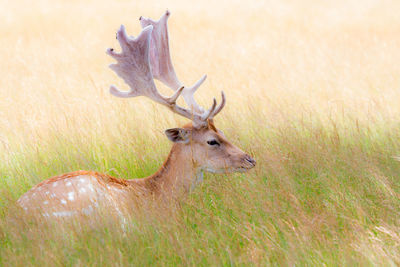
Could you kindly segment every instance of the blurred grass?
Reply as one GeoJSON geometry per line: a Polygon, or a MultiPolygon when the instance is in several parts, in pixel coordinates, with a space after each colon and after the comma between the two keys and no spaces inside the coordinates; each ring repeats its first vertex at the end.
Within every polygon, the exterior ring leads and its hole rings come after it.
{"type": "Polygon", "coordinates": [[[163,266],[180,265],[329,265],[400,265],[400,179],[400,164],[394,157],[400,154],[399,127],[400,73],[400,4],[395,1],[282,1],[251,1],[245,5],[239,1],[199,2],[179,1],[149,1],[145,3],[128,1],[37,1],[33,7],[28,1],[2,2],[0,31],[1,35],[0,126],[0,264],[5,266],[54,265],[92,266],[159,265],[163,266]],[[184,121],[145,99],[122,100],[111,97],[107,89],[112,82],[124,89],[121,81],[106,67],[112,60],[103,53],[107,47],[116,47],[115,31],[121,23],[126,24],[129,34],[139,33],[138,16],[159,17],[167,7],[173,12],[169,22],[172,56],[178,75],[184,83],[190,84],[206,72],[209,78],[198,94],[201,103],[206,104],[223,89],[228,96],[228,105],[217,119],[217,124],[232,142],[254,155],[259,165],[247,174],[206,175],[205,182],[186,198],[171,207],[133,216],[131,227],[126,233],[105,218],[99,225],[58,225],[35,223],[13,219],[18,212],[14,201],[33,185],[51,176],[80,169],[95,170],[130,179],[154,173],[167,155],[170,146],[163,134],[164,129],[181,125],[184,121]]]}

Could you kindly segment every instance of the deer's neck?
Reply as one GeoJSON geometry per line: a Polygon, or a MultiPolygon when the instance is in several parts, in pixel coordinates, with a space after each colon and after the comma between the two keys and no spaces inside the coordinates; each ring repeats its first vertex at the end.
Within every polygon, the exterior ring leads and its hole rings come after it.
{"type": "Polygon", "coordinates": [[[141,179],[135,179],[136,183],[140,184],[148,192],[155,196],[175,196],[190,191],[199,180],[202,180],[203,175],[200,168],[193,162],[191,155],[191,151],[186,151],[190,148],[179,145],[174,145],[171,150],[165,162],[156,173],[148,177],[141,179]]]}

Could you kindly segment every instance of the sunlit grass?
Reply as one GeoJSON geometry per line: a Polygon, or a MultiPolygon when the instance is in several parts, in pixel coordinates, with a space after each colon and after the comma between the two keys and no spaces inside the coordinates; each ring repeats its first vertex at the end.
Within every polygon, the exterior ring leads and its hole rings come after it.
{"type": "MultiPolygon", "coordinates": [[[[395,159],[400,153],[400,64],[400,4],[394,1],[341,1],[333,3],[310,1],[252,1],[245,5],[241,1],[191,2],[178,0],[165,2],[48,1],[38,1],[33,8],[27,1],[2,3],[1,18],[0,72],[0,174],[0,265],[31,265],[123,266],[128,265],[276,265],[400,265],[400,253],[400,163],[395,159]],[[223,89],[227,96],[227,106],[215,121],[233,143],[254,155],[259,165],[248,174],[206,175],[204,183],[185,198],[168,208],[157,208],[132,216],[129,229],[122,229],[105,218],[96,224],[81,225],[77,222],[64,225],[28,222],[19,218],[15,201],[33,185],[51,176],[80,169],[94,170],[129,179],[150,175],[160,166],[168,153],[170,145],[162,133],[166,128],[179,126],[186,121],[143,98],[125,100],[112,97],[107,91],[111,82],[125,89],[122,82],[106,66],[113,61],[105,55],[105,48],[116,47],[115,31],[120,24],[125,24],[129,34],[136,35],[140,29],[137,19],[141,15],[157,18],[168,8],[173,13],[169,21],[172,56],[179,77],[186,84],[191,84],[206,72],[209,78],[196,95],[205,106],[223,89]]],[[[160,84],[162,92],[169,92],[160,84]]]]}

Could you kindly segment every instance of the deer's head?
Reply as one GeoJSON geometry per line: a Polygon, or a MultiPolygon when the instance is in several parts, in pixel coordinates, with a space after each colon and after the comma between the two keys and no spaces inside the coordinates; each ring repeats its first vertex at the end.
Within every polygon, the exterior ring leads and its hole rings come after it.
{"type": "Polygon", "coordinates": [[[129,97],[144,96],[167,107],[173,112],[189,119],[193,122],[181,128],[168,129],[165,135],[178,147],[186,152],[187,157],[191,159],[196,167],[206,171],[218,172],[244,171],[255,167],[255,160],[227,140],[223,133],[214,127],[213,118],[225,107],[226,99],[222,91],[222,101],[218,106],[215,97],[210,108],[206,110],[197,103],[194,98],[194,94],[206,78],[206,74],[191,87],[186,87],[178,80],[171,61],[169,50],[167,20],[170,14],[168,10],[157,22],[140,16],[140,21],[143,28],[142,32],[135,38],[128,36],[123,25],[117,32],[117,38],[122,49],[120,54],[111,49],[106,52],[118,62],[109,66],[129,85],[130,90],[125,92],[118,90],[115,86],[111,86],[110,91],[115,96],[125,98],[129,97]],[[153,80],[156,78],[176,92],[170,97],[163,96],[159,93],[153,80]],[[185,108],[177,105],[176,101],[181,94],[189,108],[185,108]]]}
{"type": "Polygon", "coordinates": [[[246,171],[254,167],[256,163],[255,160],[239,148],[228,141],[222,131],[216,129],[213,122],[209,121],[208,125],[198,128],[194,127],[190,124],[187,125],[181,128],[174,128],[166,130],[165,132],[168,138],[183,150],[189,155],[195,166],[205,171],[217,173],[224,172],[241,172],[246,171]]]}

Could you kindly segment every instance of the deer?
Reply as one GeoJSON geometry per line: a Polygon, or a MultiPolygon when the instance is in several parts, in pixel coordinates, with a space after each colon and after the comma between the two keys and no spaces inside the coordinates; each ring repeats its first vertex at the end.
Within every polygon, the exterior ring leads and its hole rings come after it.
{"type": "Polygon", "coordinates": [[[111,47],[105,52],[117,62],[109,66],[129,87],[129,91],[121,91],[114,85],[109,86],[111,95],[121,98],[128,98],[143,96],[166,107],[173,112],[191,121],[182,127],[167,129],[164,134],[173,143],[169,155],[157,172],[145,178],[127,179],[117,178],[110,175],[92,171],[77,171],[64,174],[47,179],[36,185],[19,198],[17,202],[27,214],[37,214],[43,217],[54,218],[65,218],[79,216],[91,216],[102,208],[112,211],[119,215],[134,212],[138,207],[138,202],[156,201],[160,199],[165,200],[191,191],[196,185],[202,181],[204,172],[219,173],[246,172],[256,166],[256,161],[249,155],[227,140],[223,132],[217,129],[214,123],[214,118],[224,108],[226,101],[225,93],[221,91],[221,101],[218,105],[214,97],[211,107],[207,109],[200,106],[194,98],[194,93],[206,79],[206,75],[202,76],[192,87],[185,87],[178,79],[171,61],[167,23],[170,14],[167,10],[157,22],[149,18],[140,17],[141,31],[137,37],[128,36],[123,24],[115,34],[121,48],[121,52],[117,52],[111,47]],[[154,78],[173,90],[172,95],[167,97],[161,94],[155,86],[154,78]],[[182,96],[188,108],[177,105],[177,99],[182,96]]]}

